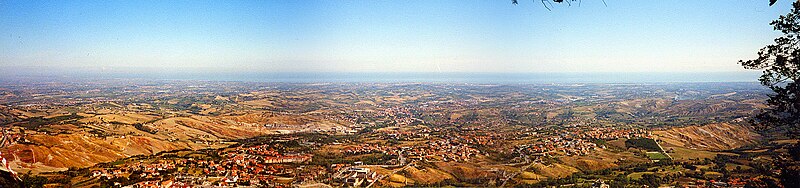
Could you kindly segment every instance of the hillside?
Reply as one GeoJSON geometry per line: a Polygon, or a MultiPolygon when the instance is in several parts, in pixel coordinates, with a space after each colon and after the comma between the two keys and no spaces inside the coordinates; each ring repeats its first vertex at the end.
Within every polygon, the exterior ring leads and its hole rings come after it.
{"type": "MultiPolygon", "coordinates": [[[[19,143],[4,147],[0,149],[4,157],[9,160],[11,167],[21,172],[31,171],[35,173],[64,170],[70,167],[87,167],[98,163],[115,161],[119,159],[137,155],[149,155],[164,151],[183,149],[192,149],[217,148],[230,145],[222,141],[246,138],[275,133],[276,128],[269,128],[252,123],[244,122],[240,119],[204,116],[174,117],[159,119],[145,115],[128,113],[123,115],[117,114],[104,114],[100,115],[84,114],[68,117],[75,119],[54,120],[46,119],[37,129],[42,131],[26,130],[24,138],[19,143]]],[[[318,127],[316,122],[307,121],[293,125],[289,125],[279,128],[283,130],[292,130],[301,128],[312,129],[318,127]]],[[[277,115],[272,118],[295,119],[300,118],[288,115],[277,115]]],[[[31,125],[27,121],[19,125],[31,125]]],[[[327,127],[338,126],[330,123],[327,127]]],[[[13,128],[15,132],[19,129],[13,128]]]]}
{"type": "Polygon", "coordinates": [[[715,151],[735,149],[740,147],[757,143],[761,136],[754,132],[753,128],[742,125],[738,125],[727,123],[717,123],[700,126],[692,126],[676,128],[672,128],[664,131],[654,131],[653,133],[659,136],[660,140],[672,145],[693,149],[715,151]]]}

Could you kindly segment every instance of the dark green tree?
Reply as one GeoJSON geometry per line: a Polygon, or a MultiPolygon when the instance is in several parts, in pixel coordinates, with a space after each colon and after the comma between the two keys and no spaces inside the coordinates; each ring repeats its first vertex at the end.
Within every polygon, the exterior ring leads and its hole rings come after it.
{"type": "MultiPolygon", "coordinates": [[[[771,22],[774,30],[780,31],[783,35],[775,39],[773,44],[762,48],[758,53],[758,58],[746,61],[740,60],[739,62],[744,68],[763,70],[763,74],[759,79],[762,84],[770,88],[774,93],[770,95],[767,101],[769,108],[754,118],[755,122],[763,128],[770,128],[787,129],[787,136],[795,138],[799,136],[800,124],[800,86],[797,82],[800,77],[800,1],[795,1],[790,12],[771,22]]],[[[800,187],[800,164],[798,164],[798,153],[800,145],[795,144],[786,146],[790,148],[788,154],[792,160],[779,160],[776,165],[782,172],[779,178],[783,187],[800,187]]],[[[770,5],[774,4],[776,0],[770,0],[770,5]]],[[[771,182],[767,181],[768,186],[772,187],[771,182]]]]}
{"type": "Polygon", "coordinates": [[[775,127],[788,128],[790,137],[797,137],[797,131],[800,126],[800,92],[800,86],[797,82],[800,77],[799,69],[800,65],[800,2],[794,2],[791,12],[778,18],[770,23],[774,28],[774,30],[780,31],[784,34],[774,40],[775,43],[762,48],[758,53],[758,58],[745,61],[740,59],[739,63],[744,67],[748,69],[752,69],[763,70],[763,75],[758,79],[762,84],[770,88],[774,93],[769,95],[767,102],[770,107],[766,109],[754,119],[756,123],[765,127],[775,127]]]}
{"type": "MultiPolygon", "coordinates": [[[[539,0],[545,8],[549,11],[551,10],[551,7],[553,7],[553,2],[558,3],[565,3],[570,6],[571,6],[573,2],[578,4],[579,7],[582,1],[583,0],[539,0]],[[549,7],[548,5],[549,3],[549,7]]],[[[518,0],[512,0],[512,4],[514,5],[518,5],[519,4],[518,0]]],[[[603,4],[607,6],[605,0],[600,0],[604,3],[603,4]]]]}

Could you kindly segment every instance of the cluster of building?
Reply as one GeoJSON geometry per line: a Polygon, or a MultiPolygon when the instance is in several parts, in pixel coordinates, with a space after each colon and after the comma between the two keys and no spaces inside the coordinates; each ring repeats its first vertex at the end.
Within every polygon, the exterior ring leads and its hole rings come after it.
{"type": "Polygon", "coordinates": [[[601,126],[597,124],[587,123],[580,123],[556,128],[538,129],[526,135],[537,140],[531,144],[516,146],[527,154],[538,156],[561,155],[586,155],[593,150],[605,147],[592,142],[596,140],[611,140],[623,138],[629,139],[638,137],[649,138],[652,136],[651,132],[643,129],[626,128],[622,128],[615,126],[601,126]]]}
{"type": "Polygon", "coordinates": [[[143,179],[152,178],[157,178],[166,173],[175,170],[176,166],[183,165],[186,161],[161,160],[154,163],[143,163],[139,162],[134,164],[127,165],[122,168],[106,169],[98,169],[92,171],[92,176],[97,177],[103,177],[109,179],[117,178],[122,177],[126,177],[130,178],[129,175],[136,174],[137,178],[143,179]]]}
{"type": "Polygon", "coordinates": [[[285,154],[277,151],[269,144],[249,147],[241,147],[224,151],[217,153],[219,160],[205,158],[201,159],[189,158],[160,159],[147,163],[140,162],[125,164],[121,167],[116,167],[112,170],[104,169],[97,169],[92,171],[92,175],[96,177],[103,177],[107,179],[119,178],[138,179],[135,187],[163,186],[166,182],[171,186],[267,186],[289,185],[292,181],[302,181],[318,179],[324,176],[326,170],[309,169],[297,164],[303,164],[311,161],[312,155],[308,154],[285,154]],[[176,176],[166,176],[172,174],[176,176]]]}
{"type": "Polygon", "coordinates": [[[441,138],[433,138],[423,144],[399,147],[400,146],[385,146],[374,144],[364,144],[354,145],[347,147],[342,152],[349,155],[356,155],[374,153],[380,153],[392,156],[396,156],[400,160],[404,158],[415,160],[438,161],[468,161],[473,157],[480,154],[480,150],[474,148],[467,144],[462,143],[441,138]]]}
{"type": "Polygon", "coordinates": [[[727,180],[707,180],[684,177],[682,177],[674,182],[681,187],[687,187],[691,188],[700,187],[715,187],[736,188],[740,188],[749,187],[753,185],[757,185],[766,186],[766,184],[760,179],[764,177],[737,178],[731,178],[727,180]]]}
{"type": "Polygon", "coordinates": [[[292,163],[299,163],[310,162],[312,158],[312,154],[288,154],[284,155],[274,150],[270,145],[264,144],[266,145],[262,145],[245,148],[241,147],[235,150],[230,151],[224,155],[224,157],[235,160],[236,164],[244,164],[248,163],[259,164],[292,163]]]}
{"type": "Polygon", "coordinates": [[[378,135],[381,139],[388,140],[410,141],[411,140],[426,140],[431,136],[430,131],[429,129],[417,129],[412,131],[408,131],[392,130],[384,132],[384,134],[378,135]]]}
{"type": "Polygon", "coordinates": [[[586,155],[597,148],[597,145],[582,139],[566,139],[555,136],[551,136],[553,137],[548,137],[529,145],[523,145],[517,146],[523,151],[527,154],[538,156],[565,155],[569,156],[574,155],[586,155]]]}
{"type": "Polygon", "coordinates": [[[617,127],[592,127],[587,130],[581,131],[580,138],[588,139],[611,140],[623,138],[629,139],[639,137],[645,138],[649,138],[652,136],[651,132],[643,129],[621,129],[617,127]]]}
{"type": "Polygon", "coordinates": [[[342,152],[348,155],[357,155],[375,153],[389,153],[398,149],[397,147],[385,146],[383,146],[375,144],[358,144],[360,145],[355,145],[349,146],[342,150],[342,152]]]}
{"type": "Polygon", "coordinates": [[[348,167],[344,168],[340,168],[337,173],[333,176],[336,181],[341,183],[345,186],[352,187],[366,187],[371,184],[375,182],[379,177],[378,177],[377,173],[367,168],[353,167],[348,167]]]}
{"type": "Polygon", "coordinates": [[[450,140],[444,139],[437,139],[429,141],[426,145],[416,148],[411,148],[408,152],[409,158],[413,159],[416,157],[423,157],[427,160],[436,160],[439,156],[442,161],[454,161],[458,162],[469,161],[473,157],[481,153],[480,150],[471,147],[467,144],[456,142],[450,140]]]}

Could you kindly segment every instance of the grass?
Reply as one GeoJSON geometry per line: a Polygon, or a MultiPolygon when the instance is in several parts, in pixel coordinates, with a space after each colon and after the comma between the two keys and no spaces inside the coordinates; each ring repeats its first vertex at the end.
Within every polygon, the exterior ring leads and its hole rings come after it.
{"type": "Polygon", "coordinates": [[[609,141],[605,142],[608,143],[606,144],[612,147],[620,150],[624,150],[626,149],[625,142],[628,139],[620,138],[622,139],[611,140],[613,141],[609,141]]]}
{"type": "Polygon", "coordinates": [[[536,173],[529,172],[525,171],[527,172],[522,172],[518,177],[525,180],[538,180],[545,179],[548,178],[540,175],[534,174],[536,173]]]}
{"type": "Polygon", "coordinates": [[[710,151],[696,150],[679,147],[667,147],[666,150],[672,150],[671,156],[677,160],[681,160],[700,159],[707,158],[712,159],[719,153],[710,151]]]}
{"type": "Polygon", "coordinates": [[[717,179],[723,177],[723,174],[718,172],[707,172],[702,176],[708,179],[717,179]]]}
{"type": "Polygon", "coordinates": [[[114,161],[110,163],[110,165],[115,166],[125,163],[125,161],[123,160],[116,160],[118,161],[114,161]]]}
{"type": "Polygon", "coordinates": [[[732,171],[736,169],[736,167],[738,167],[742,170],[747,170],[752,169],[752,167],[744,165],[735,164],[729,163],[727,163],[725,167],[727,171],[732,171]]]}
{"type": "Polygon", "coordinates": [[[647,152],[647,156],[652,160],[666,160],[671,159],[662,153],[656,152],[647,152]]]}
{"type": "Polygon", "coordinates": [[[403,183],[401,184],[405,185],[405,183],[414,184],[414,181],[412,180],[410,180],[403,176],[398,174],[393,174],[389,177],[389,181],[391,182],[398,183],[403,183]]]}
{"type": "Polygon", "coordinates": [[[637,180],[641,179],[644,174],[654,174],[654,172],[634,172],[636,173],[632,173],[628,175],[628,179],[629,178],[633,180],[637,180]]]}

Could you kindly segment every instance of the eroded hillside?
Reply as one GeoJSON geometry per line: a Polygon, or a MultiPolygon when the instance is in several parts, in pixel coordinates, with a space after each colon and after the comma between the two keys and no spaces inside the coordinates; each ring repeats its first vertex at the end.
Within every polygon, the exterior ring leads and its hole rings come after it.
{"type": "Polygon", "coordinates": [[[729,150],[757,143],[761,136],[755,132],[751,127],[729,123],[717,123],[700,126],[690,126],[677,128],[673,128],[663,131],[654,131],[654,134],[658,135],[662,141],[666,142],[673,145],[694,149],[708,150],[712,151],[729,150]]]}

